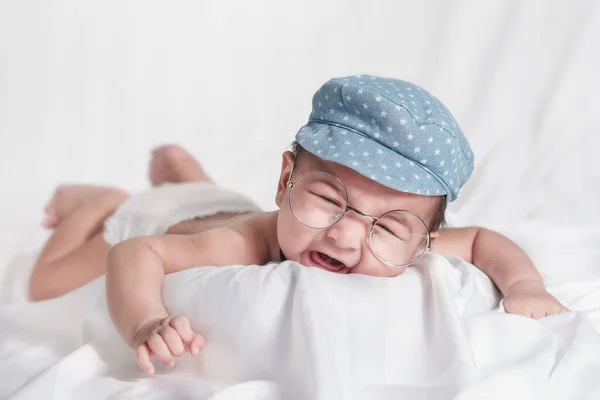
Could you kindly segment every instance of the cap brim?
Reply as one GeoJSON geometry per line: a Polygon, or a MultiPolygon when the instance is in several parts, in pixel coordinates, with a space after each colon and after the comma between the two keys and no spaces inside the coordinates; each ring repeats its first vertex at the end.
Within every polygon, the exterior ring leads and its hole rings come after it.
{"type": "MultiPolygon", "coordinates": [[[[300,130],[296,136],[297,140],[302,147],[317,157],[343,165],[380,184],[398,191],[426,196],[446,196],[447,201],[450,201],[449,190],[440,178],[426,167],[427,160],[420,160],[416,158],[410,158],[398,151],[400,149],[392,149],[378,142],[371,138],[367,138],[356,132],[332,125],[311,121],[300,130]]],[[[406,142],[401,145],[406,147],[406,142]]]]}

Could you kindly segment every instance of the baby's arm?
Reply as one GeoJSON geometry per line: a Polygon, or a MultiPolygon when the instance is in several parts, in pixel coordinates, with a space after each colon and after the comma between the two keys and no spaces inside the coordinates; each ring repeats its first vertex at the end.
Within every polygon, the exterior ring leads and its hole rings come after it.
{"type": "Polygon", "coordinates": [[[193,235],[168,235],[136,238],[121,243],[112,248],[108,256],[107,275],[107,297],[109,310],[112,320],[125,341],[136,350],[140,366],[148,372],[154,372],[148,357],[154,352],[165,365],[173,365],[172,355],[181,355],[183,347],[182,342],[189,345],[191,354],[196,354],[203,339],[192,331],[186,319],[171,319],[162,303],[161,292],[164,275],[197,266],[218,266],[238,264],[259,264],[262,260],[258,250],[243,234],[228,228],[220,228],[193,235]],[[173,334],[178,334],[177,338],[173,339],[173,334]]]}
{"type": "Polygon", "coordinates": [[[538,318],[568,310],[546,291],[541,277],[532,262],[522,249],[510,240],[496,232],[484,228],[470,227],[468,228],[455,228],[443,229],[433,234],[433,250],[442,255],[459,257],[475,265],[488,275],[505,297],[505,307],[508,312],[538,318]]]}

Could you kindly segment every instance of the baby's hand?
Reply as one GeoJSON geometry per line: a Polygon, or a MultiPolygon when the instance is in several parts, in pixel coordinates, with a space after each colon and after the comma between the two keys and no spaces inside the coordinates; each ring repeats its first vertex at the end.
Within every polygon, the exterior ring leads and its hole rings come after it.
{"type": "Polygon", "coordinates": [[[511,285],[507,290],[505,294],[504,305],[507,312],[521,315],[537,319],[556,314],[568,311],[556,298],[546,291],[543,282],[531,280],[522,280],[511,285]]]}
{"type": "Polygon", "coordinates": [[[188,351],[193,355],[197,355],[204,346],[205,342],[204,337],[192,330],[189,321],[186,317],[177,316],[157,319],[151,321],[147,323],[135,334],[132,346],[136,351],[136,356],[138,364],[143,370],[150,374],[154,374],[154,368],[150,358],[155,355],[160,359],[162,363],[169,367],[174,365],[173,356],[179,357],[188,351]]]}

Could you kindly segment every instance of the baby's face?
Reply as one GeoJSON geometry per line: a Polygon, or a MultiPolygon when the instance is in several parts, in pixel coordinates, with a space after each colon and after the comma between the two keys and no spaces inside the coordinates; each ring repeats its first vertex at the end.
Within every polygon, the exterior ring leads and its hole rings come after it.
{"type": "Polygon", "coordinates": [[[435,197],[417,195],[395,191],[361,175],[351,169],[335,163],[322,160],[303,150],[295,161],[292,153],[286,152],[284,156],[276,201],[280,209],[277,225],[277,234],[280,247],[288,259],[309,266],[317,267],[340,273],[356,273],[374,276],[390,277],[400,274],[406,268],[400,267],[391,267],[378,260],[370,249],[367,238],[371,228],[371,221],[351,211],[337,223],[326,229],[313,229],[299,222],[292,212],[288,200],[290,189],[286,187],[294,162],[293,181],[306,172],[315,171],[327,172],[342,180],[348,194],[348,204],[364,213],[377,217],[391,210],[408,210],[418,215],[429,226],[437,208],[437,201],[435,197]]]}

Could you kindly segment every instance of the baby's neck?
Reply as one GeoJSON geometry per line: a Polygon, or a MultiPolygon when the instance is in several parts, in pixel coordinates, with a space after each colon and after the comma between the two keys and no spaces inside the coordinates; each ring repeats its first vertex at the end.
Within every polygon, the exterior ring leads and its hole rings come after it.
{"type": "Polygon", "coordinates": [[[277,223],[279,210],[276,211],[266,212],[251,213],[232,220],[228,225],[232,228],[241,232],[244,236],[250,240],[252,246],[261,254],[261,258],[264,264],[274,261],[280,261],[280,250],[277,232],[277,223]]]}
{"type": "Polygon", "coordinates": [[[279,211],[266,212],[264,224],[265,229],[263,236],[265,239],[269,254],[270,258],[269,262],[274,261],[283,261],[277,233],[277,224],[279,211]]]}

